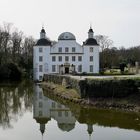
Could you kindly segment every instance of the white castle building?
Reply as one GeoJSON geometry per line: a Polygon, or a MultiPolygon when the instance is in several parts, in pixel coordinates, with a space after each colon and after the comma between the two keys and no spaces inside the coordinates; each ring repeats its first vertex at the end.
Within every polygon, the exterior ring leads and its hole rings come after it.
{"type": "Polygon", "coordinates": [[[58,42],[53,42],[49,40],[46,36],[46,33],[43,27],[40,33],[40,38],[37,42],[33,49],[33,64],[34,76],[34,80],[42,80],[44,74],[51,74],[49,73],[56,74],[60,74],[79,73],[84,73],[82,72],[91,73],[99,73],[99,46],[94,38],[94,33],[91,27],[88,32],[88,37],[86,41],[81,45],[76,42],[76,38],[73,34],[69,32],[65,32],[59,35],[58,40],[58,42]]]}

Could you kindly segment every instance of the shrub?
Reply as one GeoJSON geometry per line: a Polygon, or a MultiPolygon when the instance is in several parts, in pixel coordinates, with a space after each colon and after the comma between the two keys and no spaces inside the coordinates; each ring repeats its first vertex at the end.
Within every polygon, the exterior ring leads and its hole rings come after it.
{"type": "Polygon", "coordinates": [[[21,72],[20,71],[16,65],[12,63],[7,63],[9,64],[6,64],[0,67],[0,79],[4,80],[4,79],[19,80],[20,80],[21,76],[21,72]]]}

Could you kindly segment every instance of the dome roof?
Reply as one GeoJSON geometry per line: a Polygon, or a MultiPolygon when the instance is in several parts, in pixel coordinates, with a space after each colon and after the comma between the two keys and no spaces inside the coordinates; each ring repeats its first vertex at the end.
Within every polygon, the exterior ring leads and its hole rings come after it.
{"type": "Polygon", "coordinates": [[[63,131],[67,131],[68,132],[72,130],[73,128],[74,130],[75,124],[69,124],[61,123],[63,124],[58,123],[58,127],[63,131]]]}
{"type": "Polygon", "coordinates": [[[36,46],[46,46],[51,45],[51,41],[45,38],[42,38],[38,40],[36,44],[36,46]]]}
{"type": "Polygon", "coordinates": [[[61,34],[60,34],[58,38],[58,40],[76,40],[75,36],[71,33],[69,32],[65,32],[61,34]]]}
{"type": "Polygon", "coordinates": [[[85,45],[98,45],[97,41],[95,41],[97,40],[93,38],[89,38],[82,44],[85,45]]]}

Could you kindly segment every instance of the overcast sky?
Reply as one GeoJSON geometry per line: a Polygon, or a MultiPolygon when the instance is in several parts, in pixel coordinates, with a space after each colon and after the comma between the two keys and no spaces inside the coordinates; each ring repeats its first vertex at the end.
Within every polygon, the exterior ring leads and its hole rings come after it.
{"type": "Polygon", "coordinates": [[[0,26],[5,22],[9,22],[14,24],[14,26],[23,31],[25,35],[32,35],[35,39],[39,38],[39,33],[43,24],[46,31],[48,37],[52,40],[57,40],[59,35],[63,32],[68,31],[73,33],[76,37],[77,41],[81,44],[87,37],[87,33],[91,22],[95,35],[101,34],[107,36],[114,41],[114,46],[118,47],[122,46],[129,47],[137,45],[140,45],[140,0],[0,0],[0,26]]]}

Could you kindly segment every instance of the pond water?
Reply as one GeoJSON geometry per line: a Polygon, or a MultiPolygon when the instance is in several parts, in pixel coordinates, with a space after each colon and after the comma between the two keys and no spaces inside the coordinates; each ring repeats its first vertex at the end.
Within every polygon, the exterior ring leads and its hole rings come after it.
{"type": "Polygon", "coordinates": [[[20,83],[12,83],[3,84],[5,83],[0,84],[0,140],[23,140],[27,139],[34,140],[69,140],[73,139],[74,140],[140,140],[140,113],[132,113],[120,112],[113,110],[105,110],[88,108],[84,108],[78,105],[66,102],[47,95],[47,92],[42,90],[42,88],[36,85],[29,81],[24,81],[20,83]]]}

